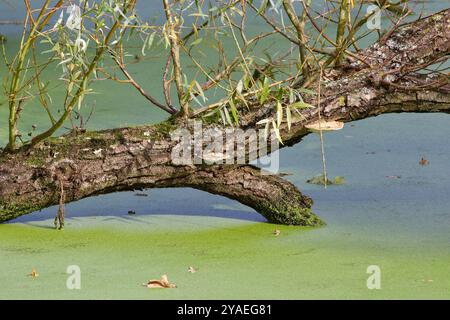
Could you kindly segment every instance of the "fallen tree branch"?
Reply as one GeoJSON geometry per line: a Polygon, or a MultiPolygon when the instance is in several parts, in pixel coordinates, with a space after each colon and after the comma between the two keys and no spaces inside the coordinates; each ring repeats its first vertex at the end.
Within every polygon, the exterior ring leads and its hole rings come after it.
{"type": "Polygon", "coordinates": [[[277,176],[261,174],[258,168],[246,165],[182,166],[173,165],[171,159],[171,150],[175,144],[157,126],[149,127],[116,129],[69,136],[57,139],[44,145],[39,149],[27,149],[15,154],[6,153],[2,155],[0,167],[0,221],[6,221],[27,213],[60,203],[60,177],[64,177],[64,191],[66,203],[87,197],[107,193],[145,188],[190,187],[225,196],[238,201],[255,209],[273,223],[309,225],[322,225],[321,220],[310,211],[312,201],[297,190],[295,186],[277,176]]]}
{"type": "MultiPolygon", "coordinates": [[[[312,201],[297,190],[295,186],[277,176],[260,174],[259,169],[248,165],[200,165],[194,166],[176,165],[171,162],[171,151],[176,143],[170,139],[170,131],[186,126],[182,120],[173,118],[167,122],[157,125],[74,134],[48,139],[35,148],[24,147],[13,153],[4,151],[0,156],[0,223],[25,214],[58,204],[60,200],[58,177],[64,176],[65,201],[69,202],[100,194],[145,188],[190,187],[225,196],[252,207],[274,223],[302,225],[319,225],[323,222],[311,212],[312,201]]],[[[305,126],[318,120],[319,115],[318,98],[321,102],[321,115],[324,119],[348,122],[392,112],[439,112],[450,113],[450,88],[447,75],[437,73],[426,75],[416,72],[436,62],[447,58],[450,50],[450,10],[445,10],[434,15],[400,27],[382,44],[376,44],[360,53],[366,59],[367,65],[357,60],[344,62],[322,85],[320,96],[305,95],[304,100],[317,107],[301,111],[301,116],[294,120],[290,130],[286,124],[281,124],[280,131],[285,146],[295,144],[310,132],[305,126]]],[[[274,100],[261,105],[256,97],[248,97],[246,106],[239,106],[240,122],[243,128],[257,128],[256,122],[274,115],[274,100]]],[[[310,85],[317,86],[317,80],[310,85]]]]}

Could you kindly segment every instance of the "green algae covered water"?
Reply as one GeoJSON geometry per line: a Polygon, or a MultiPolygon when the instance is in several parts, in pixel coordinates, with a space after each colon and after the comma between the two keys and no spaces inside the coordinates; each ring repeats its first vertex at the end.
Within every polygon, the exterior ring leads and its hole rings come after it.
{"type": "Polygon", "coordinates": [[[450,259],[442,248],[415,243],[408,245],[382,240],[372,240],[337,229],[305,230],[299,228],[279,227],[281,233],[279,237],[272,236],[273,226],[268,224],[235,222],[227,219],[171,216],[148,216],[132,222],[116,218],[108,223],[97,218],[72,219],[63,233],[43,227],[24,225],[2,225],[1,298],[37,298],[102,299],[106,298],[147,299],[261,299],[370,298],[431,298],[442,299],[449,298],[449,286],[448,267],[450,259]],[[374,263],[380,265],[382,272],[382,290],[368,290],[366,286],[366,267],[374,263]],[[140,285],[150,278],[156,278],[167,272],[171,281],[177,284],[177,289],[148,289],[140,285]],[[81,290],[68,290],[66,286],[66,267],[74,263],[81,268],[81,290]],[[34,279],[26,275],[34,266],[39,273],[39,277],[34,279]],[[187,268],[192,265],[199,269],[196,273],[189,273],[187,268]]]}
{"type": "Polygon", "coordinates": [[[304,180],[320,171],[320,152],[316,136],[310,136],[300,144],[281,153],[282,171],[294,173],[290,178],[301,190],[315,199],[314,211],[327,221],[327,226],[316,229],[272,225],[264,222],[257,213],[233,201],[190,189],[149,190],[146,197],[138,197],[131,193],[121,193],[88,199],[68,205],[68,220],[64,231],[51,229],[55,207],[0,225],[0,298],[120,298],[157,299],[238,298],[313,299],[317,298],[388,299],[450,299],[450,199],[450,180],[447,174],[450,155],[450,147],[442,142],[450,131],[447,117],[440,115],[390,115],[358,122],[338,133],[326,136],[330,173],[346,177],[346,184],[325,189],[306,184],[304,180]],[[164,273],[179,287],[175,289],[148,289],[140,285],[147,280],[157,278],[164,273]],[[81,290],[66,289],[67,267],[75,264],[81,268],[81,290]],[[367,290],[368,265],[379,265],[382,273],[380,290],[367,290]],[[418,162],[422,154],[430,160],[429,166],[421,167],[418,162]],[[34,279],[28,276],[33,267],[39,272],[39,277],[34,279]],[[190,265],[199,269],[195,274],[187,272],[190,265]],[[281,232],[278,238],[272,234],[277,227],[281,232]],[[136,211],[135,215],[126,214],[130,210],[136,211]],[[386,176],[400,176],[397,180],[386,176]]]}
{"type": "MultiPolygon", "coordinates": [[[[251,209],[231,200],[190,189],[145,190],[146,197],[127,192],[96,197],[69,204],[65,231],[57,231],[52,228],[56,208],[51,208],[25,216],[0,226],[0,299],[237,299],[450,299],[450,145],[446,142],[450,132],[450,117],[442,114],[402,114],[383,116],[353,123],[338,132],[324,134],[328,171],[331,176],[343,176],[347,183],[326,189],[304,182],[321,171],[320,143],[317,135],[310,135],[294,147],[282,149],[280,171],[292,173],[287,178],[316,201],[313,210],[328,223],[325,227],[315,229],[272,225],[251,209]],[[67,267],[78,265],[81,271],[81,290],[67,290],[67,267]],[[158,278],[167,273],[169,280],[177,285],[177,289],[148,289],[141,285],[148,280],[158,278]],[[381,290],[367,289],[367,268],[373,264],[381,269],[381,290]],[[431,161],[426,167],[418,164],[422,156],[431,161]],[[34,267],[40,275],[35,278],[28,276],[34,267]],[[199,270],[194,273],[187,272],[190,265],[199,270]],[[275,228],[281,231],[279,236],[272,235],[275,228]]],[[[160,121],[164,116],[147,105],[131,88],[101,82],[97,85],[96,108],[88,129],[95,129],[160,121]],[[115,92],[107,96],[101,92],[115,92]]],[[[131,70],[152,90],[151,71],[162,67],[157,59],[142,62],[145,68],[131,70]]],[[[3,145],[6,137],[5,118],[6,108],[3,104],[0,108],[0,139],[3,145]]],[[[24,119],[24,127],[40,122],[35,114],[24,119]]],[[[442,2],[429,2],[427,11],[441,10],[442,2]]]]}

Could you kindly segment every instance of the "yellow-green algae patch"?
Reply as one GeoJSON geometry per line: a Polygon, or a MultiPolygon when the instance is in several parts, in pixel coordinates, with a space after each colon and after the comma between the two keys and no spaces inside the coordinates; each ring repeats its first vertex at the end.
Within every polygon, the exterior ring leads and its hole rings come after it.
{"type": "Polygon", "coordinates": [[[349,298],[353,299],[406,298],[450,298],[450,281],[448,276],[450,257],[441,247],[434,250],[375,245],[356,236],[341,233],[326,227],[316,229],[247,222],[231,219],[170,216],[142,216],[136,220],[125,217],[80,218],[69,219],[65,230],[59,231],[49,228],[51,221],[28,224],[0,224],[0,299],[22,298],[29,299],[107,299],[298,299],[349,298]],[[382,270],[382,290],[368,290],[366,286],[366,268],[372,264],[378,264],[382,270]],[[151,278],[158,278],[162,274],[167,274],[170,280],[178,285],[176,289],[147,289],[141,284],[151,278]],[[67,290],[66,285],[68,265],[78,265],[81,269],[81,290],[67,290]],[[26,275],[35,267],[40,276],[34,279],[26,275]],[[187,271],[189,266],[193,266],[199,270],[193,274],[187,271]],[[282,231],[278,237],[271,234],[276,228],[282,231]]]}

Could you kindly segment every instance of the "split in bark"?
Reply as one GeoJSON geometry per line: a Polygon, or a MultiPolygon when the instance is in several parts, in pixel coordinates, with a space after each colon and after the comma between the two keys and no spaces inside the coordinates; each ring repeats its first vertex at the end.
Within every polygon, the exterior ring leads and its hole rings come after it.
{"type": "Polygon", "coordinates": [[[61,177],[59,181],[60,187],[60,194],[59,205],[58,209],[57,214],[55,217],[54,222],[55,228],[59,229],[63,229],[64,228],[65,208],[65,198],[64,185],[61,177]]]}

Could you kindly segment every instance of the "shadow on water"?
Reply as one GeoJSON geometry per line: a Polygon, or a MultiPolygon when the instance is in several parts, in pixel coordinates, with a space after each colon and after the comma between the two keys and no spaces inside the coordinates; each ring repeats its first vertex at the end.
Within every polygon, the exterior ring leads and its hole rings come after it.
{"type": "MultiPolygon", "coordinates": [[[[165,216],[199,216],[225,218],[255,222],[263,222],[267,220],[252,209],[232,200],[189,188],[170,188],[166,189],[150,189],[143,192],[123,192],[93,197],[70,203],[66,205],[66,217],[75,222],[77,218],[88,217],[101,217],[103,222],[115,221],[127,224],[135,222],[142,224],[150,224],[150,222],[139,217],[152,215],[165,216]]],[[[52,206],[41,211],[28,214],[17,218],[7,223],[26,223],[30,225],[36,222],[53,219],[57,211],[57,206],[52,206]]],[[[42,227],[41,223],[36,225],[42,227]]]]}

